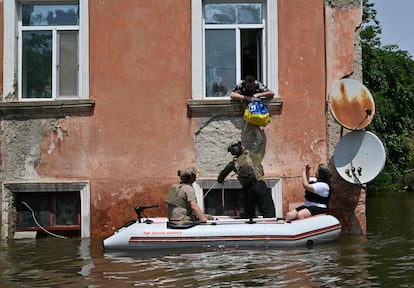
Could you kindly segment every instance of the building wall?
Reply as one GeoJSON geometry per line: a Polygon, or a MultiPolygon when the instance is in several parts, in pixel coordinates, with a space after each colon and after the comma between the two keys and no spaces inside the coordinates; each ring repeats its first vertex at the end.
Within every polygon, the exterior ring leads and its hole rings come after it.
{"type": "MultiPolygon", "coordinates": [[[[225,148],[231,141],[240,137],[243,124],[239,116],[225,115],[221,117],[189,117],[187,103],[191,98],[191,1],[175,0],[156,1],[150,0],[89,0],[89,92],[96,105],[90,115],[18,120],[2,119],[0,132],[2,169],[0,176],[2,181],[83,181],[90,182],[90,224],[92,236],[106,236],[126,221],[135,217],[134,205],[160,205],[159,209],[148,211],[146,216],[163,216],[167,213],[164,201],[170,186],[177,181],[177,170],[189,165],[197,166],[200,179],[214,179],[230,158],[225,148]]],[[[281,112],[272,116],[271,122],[265,129],[267,143],[264,164],[266,178],[281,180],[283,214],[302,201],[301,169],[308,162],[315,168],[318,163],[331,161],[334,146],[340,138],[340,127],[331,119],[326,103],[329,90],[337,80],[350,75],[360,80],[360,73],[353,75],[360,65],[355,56],[356,30],[361,20],[361,3],[357,1],[278,0],[278,87],[277,96],[283,99],[281,112]]],[[[356,200],[349,205],[336,204],[333,211],[343,223],[345,231],[365,233],[365,220],[356,200]]],[[[333,194],[339,195],[344,183],[336,176],[333,194]]],[[[353,197],[363,201],[363,192],[358,188],[353,197]]],[[[337,201],[348,201],[340,196],[337,201]]]]}

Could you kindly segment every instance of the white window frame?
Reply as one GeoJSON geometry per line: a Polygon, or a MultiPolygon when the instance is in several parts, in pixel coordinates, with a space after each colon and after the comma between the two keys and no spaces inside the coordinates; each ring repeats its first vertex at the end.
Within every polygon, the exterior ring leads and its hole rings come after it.
{"type": "Polygon", "coordinates": [[[55,193],[71,191],[79,191],[81,206],[81,229],[80,233],[82,238],[89,238],[91,234],[90,187],[90,181],[84,181],[76,182],[68,181],[64,181],[62,182],[4,182],[1,186],[1,214],[2,212],[1,232],[0,239],[6,239],[10,237],[9,233],[9,229],[16,226],[15,225],[10,217],[15,218],[16,212],[16,206],[13,202],[14,200],[13,193],[26,192],[34,193],[39,192],[50,192],[55,193]]]}
{"type": "Polygon", "coordinates": [[[88,0],[79,0],[80,17],[79,30],[79,97],[64,98],[60,97],[56,98],[28,98],[22,99],[21,94],[21,79],[20,75],[21,67],[21,29],[19,29],[19,16],[22,4],[27,3],[51,3],[57,3],[61,4],[68,3],[72,3],[75,1],[55,0],[54,1],[48,0],[12,0],[8,1],[3,1],[4,34],[3,55],[3,101],[7,101],[12,95],[18,94],[18,101],[44,101],[68,99],[85,99],[89,98],[89,23],[88,0]],[[18,86],[18,91],[15,90],[18,86]]]}
{"type": "MultiPolygon", "coordinates": [[[[217,100],[218,97],[206,97],[205,92],[205,57],[204,32],[203,5],[203,1],[197,0],[192,0],[191,4],[192,24],[192,95],[193,99],[200,100],[206,99],[217,100]]],[[[263,33],[263,77],[262,81],[271,89],[274,91],[278,91],[278,64],[277,57],[278,53],[277,14],[277,0],[263,0],[263,4],[266,10],[264,14],[263,33]]],[[[236,71],[238,78],[240,78],[240,71],[236,71]]],[[[243,0],[233,2],[244,2],[243,0]]],[[[220,27],[220,25],[215,25],[216,27],[220,27]]]]}
{"type": "MultiPolygon", "coordinates": [[[[204,212],[204,190],[210,190],[214,185],[218,189],[222,188],[225,189],[238,189],[242,190],[242,186],[240,184],[238,180],[231,179],[227,180],[223,185],[217,185],[217,180],[210,180],[204,179],[206,180],[198,180],[192,184],[195,190],[197,202],[202,211],[204,212]]],[[[282,202],[283,204],[282,194],[283,196],[282,189],[282,183],[281,179],[265,179],[267,187],[271,189],[271,193],[275,208],[276,217],[283,217],[282,202]]]]}

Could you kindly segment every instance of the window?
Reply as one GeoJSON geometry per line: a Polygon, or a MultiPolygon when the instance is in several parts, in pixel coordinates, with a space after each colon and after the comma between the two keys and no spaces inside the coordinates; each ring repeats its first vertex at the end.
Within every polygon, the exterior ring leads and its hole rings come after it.
{"type": "Polygon", "coordinates": [[[64,97],[79,97],[78,85],[79,73],[78,69],[79,65],[78,49],[79,27],[79,4],[22,4],[21,38],[21,55],[20,84],[21,98],[25,99],[40,98],[45,98],[52,99],[64,97]]]}
{"type": "Polygon", "coordinates": [[[271,88],[277,91],[277,27],[276,14],[277,1],[253,0],[227,1],[209,0],[199,1],[193,0],[192,5],[192,75],[193,99],[215,99],[219,97],[228,97],[236,83],[250,73],[271,88]]]}
{"type": "Polygon", "coordinates": [[[81,236],[82,237],[90,237],[90,185],[88,181],[78,182],[67,181],[67,182],[20,182],[3,183],[1,192],[2,210],[2,216],[1,239],[5,239],[9,237],[12,232],[18,231],[33,230],[42,232],[43,231],[34,220],[31,209],[35,213],[35,217],[40,226],[52,231],[52,233],[81,236]]]}
{"type": "Polygon", "coordinates": [[[206,2],[204,6],[205,57],[206,93],[206,97],[212,97],[229,96],[232,89],[238,80],[243,78],[248,74],[254,75],[258,80],[262,80],[263,54],[263,38],[262,36],[264,28],[263,19],[263,5],[261,2],[251,3],[219,3],[217,2],[211,3],[206,2]]]}
{"type": "Polygon", "coordinates": [[[67,1],[63,0],[49,1],[31,1],[22,0],[18,1],[4,1],[4,59],[8,59],[3,63],[3,100],[7,102],[19,100],[27,101],[42,100],[74,100],[89,97],[88,77],[88,53],[88,0],[78,1],[67,1]]]}
{"type": "Polygon", "coordinates": [[[16,193],[15,200],[16,200],[17,212],[16,230],[21,231],[38,231],[43,232],[39,225],[49,231],[59,231],[65,234],[70,233],[80,236],[80,199],[79,192],[63,192],[61,193],[16,193]]]}
{"type": "Polygon", "coordinates": [[[204,192],[204,212],[211,215],[239,216],[243,214],[243,207],[242,202],[243,195],[240,189],[211,189],[207,195],[208,190],[204,192]]]}
{"type": "MultiPolygon", "coordinates": [[[[242,188],[238,180],[234,179],[227,179],[222,186],[217,184],[216,180],[199,179],[192,185],[194,186],[198,204],[202,208],[204,212],[213,215],[239,216],[243,212],[242,201],[243,194],[242,193],[242,188]]],[[[271,192],[275,207],[276,216],[279,217],[283,215],[282,210],[282,188],[280,179],[265,179],[266,185],[271,192]]]]}

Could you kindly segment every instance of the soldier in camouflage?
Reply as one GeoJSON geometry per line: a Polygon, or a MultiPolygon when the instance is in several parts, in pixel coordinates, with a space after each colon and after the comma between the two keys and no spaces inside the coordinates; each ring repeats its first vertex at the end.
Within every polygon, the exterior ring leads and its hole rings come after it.
{"type": "Polygon", "coordinates": [[[181,179],[180,184],[174,184],[171,188],[166,200],[165,200],[168,205],[168,215],[169,221],[207,221],[207,217],[201,210],[198,205],[196,200],[195,191],[192,185],[196,178],[196,171],[193,167],[189,167],[178,171],[178,175],[181,179]]]}
{"type": "Polygon", "coordinates": [[[263,167],[261,163],[262,159],[259,153],[251,153],[241,145],[241,142],[236,142],[229,146],[228,151],[234,156],[233,161],[229,162],[223,170],[219,174],[217,180],[220,183],[224,183],[225,178],[232,172],[235,172],[239,181],[243,188],[243,202],[244,212],[242,217],[247,218],[252,218],[256,217],[256,206],[263,217],[268,218],[275,217],[275,208],[271,194],[264,181],[264,174],[263,167]]]}

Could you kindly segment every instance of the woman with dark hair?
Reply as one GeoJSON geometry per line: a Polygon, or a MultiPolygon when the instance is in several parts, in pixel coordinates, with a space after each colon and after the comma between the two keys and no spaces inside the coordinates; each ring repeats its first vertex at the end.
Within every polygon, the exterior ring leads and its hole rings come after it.
{"type": "Polygon", "coordinates": [[[328,213],[327,206],[330,192],[329,181],[332,175],[332,170],[328,165],[324,164],[319,164],[315,177],[309,177],[310,167],[309,165],[306,165],[302,173],[302,183],[305,190],[304,194],[305,200],[304,205],[298,207],[288,212],[285,218],[286,222],[296,219],[302,219],[314,215],[328,213]]]}

